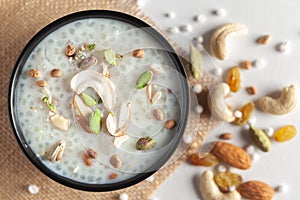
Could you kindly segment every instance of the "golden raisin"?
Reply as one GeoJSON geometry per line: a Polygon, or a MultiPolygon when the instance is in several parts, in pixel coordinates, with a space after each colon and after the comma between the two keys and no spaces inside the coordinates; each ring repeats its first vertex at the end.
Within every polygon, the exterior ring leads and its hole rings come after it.
{"type": "Polygon", "coordinates": [[[215,175],[214,178],[215,183],[218,185],[219,189],[223,192],[227,192],[231,191],[228,189],[232,186],[235,186],[236,188],[241,184],[242,180],[242,176],[238,174],[233,173],[229,171],[225,171],[227,172],[221,172],[215,175]]]}
{"type": "Polygon", "coordinates": [[[284,126],[276,130],[274,134],[274,139],[278,142],[285,142],[290,140],[295,136],[297,132],[296,128],[292,125],[288,125],[284,126]]]}
{"type": "Polygon", "coordinates": [[[240,71],[239,67],[235,66],[230,69],[228,80],[228,84],[229,86],[231,91],[234,92],[238,92],[241,88],[241,78],[240,71]]]}
{"type": "Polygon", "coordinates": [[[133,57],[139,58],[143,58],[144,56],[144,50],[142,49],[137,49],[132,52],[133,57]]]}
{"type": "Polygon", "coordinates": [[[32,78],[37,78],[41,76],[41,74],[39,70],[35,69],[30,69],[28,72],[29,76],[34,77],[32,78]]]}
{"type": "Polygon", "coordinates": [[[220,135],[219,138],[224,140],[228,140],[232,139],[233,136],[232,133],[224,133],[220,135]]]}
{"type": "Polygon", "coordinates": [[[246,124],[251,116],[251,115],[253,112],[255,108],[255,106],[253,102],[248,102],[250,103],[245,104],[240,110],[242,114],[242,117],[240,118],[236,118],[234,122],[236,124],[242,126],[246,124]]]}
{"type": "Polygon", "coordinates": [[[188,157],[191,164],[197,166],[214,166],[220,163],[219,159],[217,157],[210,153],[207,153],[204,157],[202,156],[198,153],[194,153],[194,154],[189,155],[189,157],[188,157]]]}

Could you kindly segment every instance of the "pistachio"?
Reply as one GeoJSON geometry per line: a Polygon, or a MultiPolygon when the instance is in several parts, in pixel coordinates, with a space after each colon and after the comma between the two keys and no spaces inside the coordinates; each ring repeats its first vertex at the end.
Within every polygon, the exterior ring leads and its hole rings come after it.
{"type": "Polygon", "coordinates": [[[30,77],[37,78],[41,76],[41,74],[39,70],[35,69],[30,69],[28,72],[28,74],[30,77]]]}
{"type": "Polygon", "coordinates": [[[100,132],[101,127],[102,115],[99,109],[97,108],[91,115],[89,119],[90,130],[94,133],[97,134],[100,132]]]}
{"type": "Polygon", "coordinates": [[[110,49],[109,50],[105,50],[104,53],[105,60],[110,64],[115,66],[116,64],[117,66],[116,59],[116,55],[114,51],[110,49]]]}
{"type": "Polygon", "coordinates": [[[75,47],[72,45],[68,45],[65,50],[65,55],[69,57],[73,56],[75,53],[75,47]]]}
{"type": "Polygon", "coordinates": [[[96,44],[89,44],[88,47],[88,48],[91,52],[96,46],[96,44]]]}
{"type": "Polygon", "coordinates": [[[153,147],[156,143],[156,141],[150,137],[148,136],[144,138],[141,138],[137,141],[136,145],[136,149],[139,150],[148,150],[152,148],[153,148],[153,147]]]}
{"type": "Polygon", "coordinates": [[[92,97],[86,93],[82,92],[80,95],[81,99],[83,100],[86,105],[92,108],[97,104],[96,100],[92,97]]]}
{"type": "Polygon", "coordinates": [[[143,73],[139,78],[136,84],[136,89],[141,89],[145,87],[146,87],[147,84],[151,81],[153,74],[153,72],[151,71],[147,71],[143,73]]]}
{"type": "Polygon", "coordinates": [[[52,126],[58,129],[63,131],[67,131],[70,125],[70,121],[66,118],[64,116],[58,115],[57,114],[55,115],[50,118],[50,123],[51,121],[52,126]]]}
{"type": "Polygon", "coordinates": [[[78,63],[78,67],[84,69],[88,68],[96,64],[97,64],[98,61],[97,58],[93,57],[94,56],[90,56],[85,58],[80,62],[78,63]]]}
{"type": "Polygon", "coordinates": [[[51,69],[50,76],[53,77],[57,78],[62,76],[62,73],[60,69],[56,68],[52,70],[51,69]]]}
{"type": "Polygon", "coordinates": [[[251,137],[253,141],[261,150],[265,152],[269,152],[271,149],[271,143],[268,137],[263,130],[256,128],[255,128],[251,125],[250,124],[249,134],[251,137]]]}
{"type": "Polygon", "coordinates": [[[90,158],[95,159],[98,157],[98,153],[94,150],[90,148],[88,149],[87,149],[86,153],[90,158]]]}
{"type": "Polygon", "coordinates": [[[117,169],[120,169],[122,165],[122,162],[119,156],[117,155],[112,155],[110,158],[110,162],[113,167],[117,169]]]}
{"type": "Polygon", "coordinates": [[[132,52],[132,56],[138,58],[143,58],[144,56],[144,50],[140,49],[137,49],[132,52]]]}
{"type": "Polygon", "coordinates": [[[47,153],[47,158],[46,156],[47,160],[48,160],[52,162],[56,162],[60,160],[61,160],[63,154],[66,146],[66,142],[63,140],[61,140],[59,141],[53,145],[47,153]]]}
{"type": "Polygon", "coordinates": [[[164,118],[164,112],[160,109],[156,108],[158,109],[154,109],[153,111],[153,115],[157,120],[162,121],[164,118]]]}
{"type": "Polygon", "coordinates": [[[168,120],[167,122],[166,120],[165,127],[168,129],[173,129],[176,125],[176,121],[174,120],[168,120]]]}
{"type": "Polygon", "coordinates": [[[36,85],[40,87],[45,87],[49,84],[47,82],[43,80],[40,80],[36,82],[36,85]]]}
{"type": "Polygon", "coordinates": [[[162,96],[161,91],[157,91],[153,96],[151,100],[150,98],[150,103],[152,104],[156,103],[160,100],[161,96],[162,96]]]}

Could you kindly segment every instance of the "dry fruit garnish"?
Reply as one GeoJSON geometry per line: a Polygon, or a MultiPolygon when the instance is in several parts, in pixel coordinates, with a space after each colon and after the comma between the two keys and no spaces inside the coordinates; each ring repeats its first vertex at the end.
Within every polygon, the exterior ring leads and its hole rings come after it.
{"type": "Polygon", "coordinates": [[[274,137],[274,139],[278,142],[285,142],[290,140],[296,135],[297,131],[295,127],[296,126],[291,125],[288,125],[284,126],[276,130],[273,137],[274,137]]]}
{"type": "Polygon", "coordinates": [[[247,60],[246,60],[242,62],[241,61],[240,67],[241,65],[241,68],[248,70],[252,68],[252,64],[251,61],[247,60]]]}
{"type": "Polygon", "coordinates": [[[229,143],[217,141],[215,145],[211,151],[211,153],[218,157],[221,160],[231,166],[236,167],[236,168],[245,170],[250,168],[252,165],[252,161],[250,155],[243,149],[235,145],[229,143]]]}
{"type": "Polygon", "coordinates": [[[269,200],[273,199],[274,194],[274,190],[272,187],[265,183],[260,181],[249,181],[241,184],[237,189],[237,190],[241,195],[243,197],[247,199],[256,200],[269,200]]]}
{"type": "Polygon", "coordinates": [[[141,75],[138,80],[136,84],[136,89],[141,89],[147,86],[147,84],[151,81],[153,74],[153,72],[151,71],[147,71],[142,74],[141,75]]]}
{"type": "Polygon", "coordinates": [[[250,86],[246,88],[247,92],[251,95],[255,95],[257,92],[257,91],[256,87],[252,86],[250,86]]]}
{"type": "Polygon", "coordinates": [[[114,173],[110,174],[108,178],[111,179],[115,179],[119,176],[118,175],[117,173],[114,173]]]}
{"type": "Polygon", "coordinates": [[[156,143],[156,141],[150,137],[148,136],[149,137],[141,138],[139,139],[136,144],[136,149],[139,150],[148,150],[152,148],[153,148],[153,147],[156,143]]]}
{"type": "Polygon", "coordinates": [[[258,45],[259,44],[263,44],[264,45],[269,44],[269,43],[271,40],[271,35],[262,35],[264,36],[260,36],[257,40],[258,45]]]}
{"type": "Polygon", "coordinates": [[[250,102],[246,104],[240,109],[241,114],[242,112],[242,117],[240,118],[236,118],[234,122],[236,124],[242,126],[246,124],[251,116],[251,115],[253,112],[255,108],[255,106],[253,102],[250,102]]]}
{"type": "Polygon", "coordinates": [[[228,140],[232,139],[233,136],[232,133],[224,133],[220,135],[219,138],[224,140],[228,140]]]}
{"type": "Polygon", "coordinates": [[[230,191],[230,187],[233,186],[237,188],[241,183],[242,181],[243,180],[241,175],[239,174],[238,174],[228,171],[224,172],[221,172],[215,175],[214,178],[215,183],[216,183],[221,191],[226,193],[230,191]]]}
{"type": "Polygon", "coordinates": [[[190,155],[189,155],[188,159],[191,164],[197,166],[205,166],[209,167],[210,166],[214,166],[220,163],[219,159],[217,157],[210,153],[205,154],[207,155],[202,156],[198,153],[194,153],[190,155]]]}
{"type": "Polygon", "coordinates": [[[140,49],[137,49],[132,52],[132,56],[138,58],[143,58],[144,56],[144,50],[140,49]]]}
{"type": "Polygon", "coordinates": [[[57,78],[62,76],[62,73],[60,69],[56,68],[50,71],[51,78],[52,77],[53,77],[57,78]]]}
{"type": "Polygon", "coordinates": [[[165,124],[165,127],[168,129],[173,129],[176,125],[176,121],[174,120],[167,120],[165,124]]]}
{"type": "Polygon", "coordinates": [[[72,45],[68,45],[65,50],[65,55],[69,57],[73,56],[75,54],[75,50],[76,50],[74,46],[72,45]]]}
{"type": "Polygon", "coordinates": [[[41,76],[41,74],[39,70],[35,69],[30,69],[28,72],[28,74],[30,77],[37,78],[41,76]]]}
{"type": "Polygon", "coordinates": [[[256,128],[251,125],[250,126],[249,133],[253,141],[261,150],[265,152],[269,152],[271,149],[271,143],[268,137],[263,130],[256,128]]]}
{"type": "Polygon", "coordinates": [[[192,44],[190,46],[190,52],[191,66],[191,70],[192,74],[195,79],[199,79],[202,78],[203,74],[203,63],[202,56],[199,50],[192,44]]]}
{"type": "Polygon", "coordinates": [[[116,55],[114,51],[110,49],[106,50],[105,49],[104,54],[105,60],[110,64],[114,66],[117,65],[116,60],[116,55]]]}
{"type": "Polygon", "coordinates": [[[241,76],[239,67],[235,66],[230,69],[228,80],[228,84],[229,86],[231,91],[234,92],[238,92],[240,90],[241,86],[241,76]]]}
{"type": "Polygon", "coordinates": [[[36,85],[40,87],[44,87],[48,86],[48,83],[44,80],[38,80],[36,83],[36,85]]]}

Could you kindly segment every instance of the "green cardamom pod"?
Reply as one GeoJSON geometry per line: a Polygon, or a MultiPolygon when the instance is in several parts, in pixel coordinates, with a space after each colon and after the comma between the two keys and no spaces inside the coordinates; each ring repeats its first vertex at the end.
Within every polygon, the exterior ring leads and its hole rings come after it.
{"type": "Polygon", "coordinates": [[[199,50],[192,44],[190,46],[190,51],[191,67],[191,71],[194,78],[198,79],[202,78],[203,74],[203,61],[202,56],[199,50]]]}
{"type": "Polygon", "coordinates": [[[147,71],[143,73],[139,78],[136,84],[136,89],[141,89],[145,87],[146,87],[147,84],[151,81],[153,74],[153,72],[151,71],[147,71]]]}
{"type": "Polygon", "coordinates": [[[253,141],[261,150],[265,152],[269,152],[271,149],[271,144],[270,140],[263,130],[256,128],[251,125],[250,126],[249,133],[253,141]]]}

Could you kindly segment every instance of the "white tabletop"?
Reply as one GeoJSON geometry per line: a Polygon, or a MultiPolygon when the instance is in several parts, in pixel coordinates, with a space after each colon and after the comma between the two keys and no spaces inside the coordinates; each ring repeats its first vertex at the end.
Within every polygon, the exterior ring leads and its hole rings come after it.
{"type": "MultiPolygon", "coordinates": [[[[210,39],[206,35],[219,25],[230,22],[245,24],[248,28],[248,35],[235,38],[230,41],[230,55],[228,60],[224,61],[215,60],[216,66],[222,68],[224,71],[246,59],[253,60],[262,58],[265,62],[265,66],[261,68],[256,68],[242,71],[243,89],[231,98],[230,103],[238,107],[246,101],[256,101],[261,97],[276,91],[280,91],[284,86],[295,84],[299,91],[300,79],[299,53],[300,49],[300,28],[299,24],[300,14],[300,1],[293,0],[287,1],[279,0],[275,1],[271,0],[246,0],[242,1],[226,0],[221,1],[213,0],[203,0],[199,1],[191,0],[174,1],[164,0],[139,0],[146,3],[141,9],[156,22],[161,29],[166,29],[189,24],[193,28],[191,32],[183,33],[185,37],[190,38],[205,35],[204,40],[210,39]],[[265,46],[258,45],[254,42],[258,37],[269,33],[272,37],[271,43],[265,46]],[[288,51],[284,53],[277,52],[275,46],[282,41],[288,41],[288,51]],[[249,96],[244,87],[255,85],[258,90],[258,95],[249,96]],[[192,19],[197,15],[202,15],[206,18],[205,22],[196,22],[192,19]],[[225,16],[216,16],[211,12],[218,9],[224,10],[225,16]],[[165,13],[171,13],[172,17],[166,17],[165,13]]],[[[299,168],[300,170],[299,147],[300,138],[298,134],[294,139],[285,143],[272,142],[272,151],[268,153],[263,153],[257,150],[260,156],[259,160],[254,162],[252,169],[244,171],[233,170],[243,175],[244,180],[261,180],[273,186],[284,185],[288,186],[288,191],[275,194],[274,199],[296,200],[300,194],[298,187],[300,181],[299,168]]],[[[192,166],[188,164],[184,164],[155,192],[154,197],[160,200],[192,200],[201,199],[197,185],[197,177],[206,168],[192,166]]],[[[275,116],[256,111],[254,114],[257,119],[255,125],[261,128],[271,127],[275,128],[292,123],[299,130],[300,105],[293,112],[284,116],[275,116]]],[[[250,143],[242,134],[241,128],[226,123],[223,131],[235,133],[232,142],[242,147],[250,143]]],[[[169,35],[180,45],[185,46],[182,35],[178,39],[173,35],[169,35]]]]}

